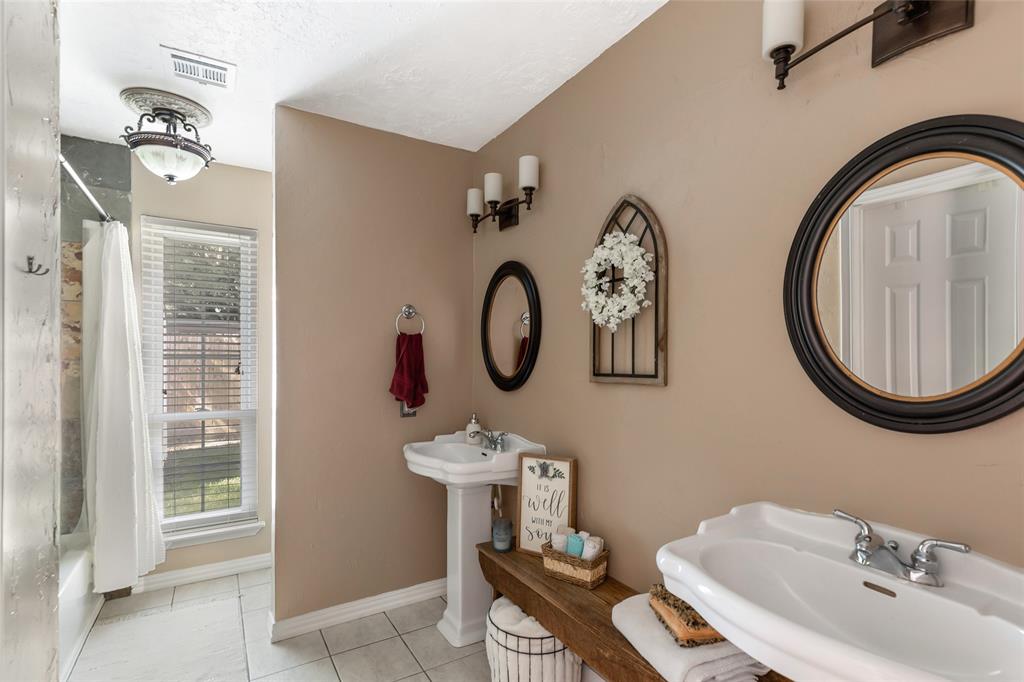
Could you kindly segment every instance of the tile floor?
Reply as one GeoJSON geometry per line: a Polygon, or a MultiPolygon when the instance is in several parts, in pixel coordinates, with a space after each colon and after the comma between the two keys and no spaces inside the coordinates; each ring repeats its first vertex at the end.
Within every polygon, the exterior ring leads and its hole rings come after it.
{"type": "Polygon", "coordinates": [[[181,682],[194,680],[288,682],[489,682],[490,674],[483,643],[457,648],[451,647],[435,627],[446,605],[440,597],[271,644],[267,627],[271,577],[270,568],[136,595],[106,603],[84,646],[69,682],[120,680],[181,682]]]}

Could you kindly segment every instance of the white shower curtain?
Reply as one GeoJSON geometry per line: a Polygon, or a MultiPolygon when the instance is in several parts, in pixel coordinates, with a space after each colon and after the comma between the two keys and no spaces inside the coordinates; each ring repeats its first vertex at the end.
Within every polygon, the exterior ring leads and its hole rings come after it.
{"type": "Polygon", "coordinates": [[[126,228],[119,222],[100,223],[84,221],[83,258],[82,370],[86,505],[94,559],[94,591],[107,592],[138,584],[138,578],[165,560],[165,547],[160,527],[161,515],[153,487],[153,469],[144,404],[140,329],[126,228]]]}

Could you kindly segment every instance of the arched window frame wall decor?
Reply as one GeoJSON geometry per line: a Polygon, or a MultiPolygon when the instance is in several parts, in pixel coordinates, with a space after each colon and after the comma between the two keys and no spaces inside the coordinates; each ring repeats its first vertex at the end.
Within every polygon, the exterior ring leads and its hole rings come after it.
{"type": "MultiPolygon", "coordinates": [[[[601,244],[605,236],[614,230],[638,236],[640,245],[655,256],[650,265],[656,276],[648,285],[648,299],[653,303],[635,318],[625,321],[615,334],[590,322],[591,368],[591,381],[599,383],[620,383],[665,386],[667,382],[667,309],[668,287],[667,247],[665,236],[657,216],[648,204],[636,195],[626,194],[619,199],[609,213],[595,242],[595,247],[601,244]],[[637,371],[636,322],[652,325],[651,333],[654,340],[652,352],[653,371],[637,371]],[[629,367],[616,366],[616,342],[628,344],[629,367]],[[611,345],[607,363],[602,360],[602,344],[606,340],[611,345]]],[[[613,273],[613,287],[621,278],[621,270],[613,273]]]]}

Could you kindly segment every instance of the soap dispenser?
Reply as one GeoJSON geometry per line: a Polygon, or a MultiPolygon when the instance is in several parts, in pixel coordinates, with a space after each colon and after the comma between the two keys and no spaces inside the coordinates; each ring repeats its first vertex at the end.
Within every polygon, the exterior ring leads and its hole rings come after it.
{"type": "Polygon", "coordinates": [[[482,445],[482,438],[481,433],[482,429],[477,417],[477,413],[473,413],[470,422],[467,424],[465,440],[467,444],[474,445],[482,445]]]}

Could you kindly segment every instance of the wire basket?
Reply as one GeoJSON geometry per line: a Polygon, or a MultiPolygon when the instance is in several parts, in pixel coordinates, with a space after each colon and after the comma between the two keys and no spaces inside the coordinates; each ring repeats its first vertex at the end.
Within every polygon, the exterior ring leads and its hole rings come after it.
{"type": "Polygon", "coordinates": [[[488,612],[487,638],[486,647],[492,682],[580,682],[582,661],[578,656],[553,635],[541,636],[522,636],[507,631],[496,625],[488,612]]]}

